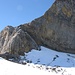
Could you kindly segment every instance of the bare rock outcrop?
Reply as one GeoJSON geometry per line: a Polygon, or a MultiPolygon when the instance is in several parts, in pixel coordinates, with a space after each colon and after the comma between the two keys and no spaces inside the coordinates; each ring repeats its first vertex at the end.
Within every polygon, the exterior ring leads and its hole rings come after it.
{"type": "Polygon", "coordinates": [[[56,0],[53,4],[51,8],[47,11],[46,12],[44,15],[34,20],[30,23],[25,24],[21,25],[19,25],[19,26],[15,28],[10,26],[7,26],[0,34],[0,54],[6,53],[7,52],[13,54],[19,55],[23,55],[25,51],[26,52],[27,52],[31,50],[32,49],[40,49],[40,46],[44,46],[55,50],[64,52],[75,53],[75,0],[56,0]]]}
{"type": "Polygon", "coordinates": [[[28,52],[32,49],[38,49],[38,45],[37,44],[34,40],[28,33],[23,31],[24,30],[17,28],[19,27],[14,28],[14,27],[7,26],[1,33],[0,38],[1,36],[0,40],[1,38],[0,43],[1,43],[0,46],[1,50],[0,48],[0,54],[4,54],[8,52],[8,53],[13,54],[18,56],[19,55],[24,55],[24,52],[28,52]]]}
{"type": "Polygon", "coordinates": [[[46,12],[43,16],[32,21],[31,23],[19,26],[23,29],[23,30],[28,32],[34,39],[37,43],[38,45],[42,45],[55,50],[60,51],[66,52],[75,53],[75,0],[56,0],[50,9],[47,11],[46,12]]]}

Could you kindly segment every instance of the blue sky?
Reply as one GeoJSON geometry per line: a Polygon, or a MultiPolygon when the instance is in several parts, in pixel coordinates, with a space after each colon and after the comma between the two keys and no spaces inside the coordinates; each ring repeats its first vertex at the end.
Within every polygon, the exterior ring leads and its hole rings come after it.
{"type": "Polygon", "coordinates": [[[36,18],[37,18],[43,15],[45,12],[46,11],[48,10],[55,0],[0,0],[0,32],[5,26],[10,25],[14,26],[14,27],[19,25],[22,24],[30,22],[36,18]]]}

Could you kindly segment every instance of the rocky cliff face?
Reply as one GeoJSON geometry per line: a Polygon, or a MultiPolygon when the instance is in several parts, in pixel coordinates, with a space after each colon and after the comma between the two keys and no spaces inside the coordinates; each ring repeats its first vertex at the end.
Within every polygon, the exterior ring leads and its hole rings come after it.
{"type": "Polygon", "coordinates": [[[26,52],[27,52],[31,50],[32,49],[38,49],[38,45],[37,44],[31,36],[26,32],[25,32],[21,29],[18,28],[20,27],[13,28],[15,27],[7,26],[0,34],[0,53],[3,54],[8,52],[8,53],[17,55],[20,54],[18,55],[23,55],[25,51],[26,52]]]}
{"type": "Polygon", "coordinates": [[[40,49],[40,47],[41,45],[55,50],[60,51],[72,53],[75,53],[75,0],[56,0],[50,9],[42,16],[41,17],[34,20],[30,23],[24,24],[19,26],[15,28],[10,26],[7,26],[0,34],[0,52],[1,54],[7,52],[11,53],[12,54],[17,54],[21,55],[25,52],[27,52],[31,50],[32,49],[40,49]]]}

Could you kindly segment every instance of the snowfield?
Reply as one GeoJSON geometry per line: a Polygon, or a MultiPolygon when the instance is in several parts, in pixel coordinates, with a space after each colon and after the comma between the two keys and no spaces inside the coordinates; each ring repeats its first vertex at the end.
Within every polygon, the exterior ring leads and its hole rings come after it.
{"type": "Polygon", "coordinates": [[[36,64],[41,64],[49,66],[53,66],[53,67],[57,66],[66,67],[75,67],[75,55],[74,54],[64,53],[55,51],[44,47],[41,47],[41,51],[34,50],[34,49],[30,52],[29,53],[25,53],[24,59],[27,60],[29,60],[36,64]]]}
{"type": "Polygon", "coordinates": [[[21,56],[21,60],[18,62],[22,64],[15,63],[4,59],[0,57],[0,75],[26,75],[24,74],[29,75],[74,75],[75,71],[74,73],[75,69],[75,55],[73,54],[59,52],[51,50],[47,48],[41,46],[41,50],[39,51],[33,49],[31,52],[27,53],[25,53],[25,56],[21,56]]]}

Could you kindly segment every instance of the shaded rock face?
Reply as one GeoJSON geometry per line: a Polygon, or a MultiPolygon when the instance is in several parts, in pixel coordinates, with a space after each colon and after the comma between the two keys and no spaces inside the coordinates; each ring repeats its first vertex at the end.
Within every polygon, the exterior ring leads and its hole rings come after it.
{"type": "Polygon", "coordinates": [[[56,0],[55,2],[49,10],[47,11],[46,12],[43,16],[32,21],[31,23],[19,26],[23,29],[23,30],[28,32],[34,39],[37,43],[38,45],[42,45],[47,47],[53,49],[60,51],[66,52],[75,53],[75,0],[56,0]]]}
{"type": "Polygon", "coordinates": [[[55,50],[60,51],[72,53],[75,53],[75,0],[56,0],[50,9],[42,16],[41,17],[34,20],[30,23],[24,24],[19,26],[15,28],[10,26],[7,26],[0,34],[0,52],[1,54],[7,52],[12,53],[10,54],[23,55],[25,51],[26,52],[30,51],[32,49],[40,49],[40,47],[41,45],[55,50]]]}

